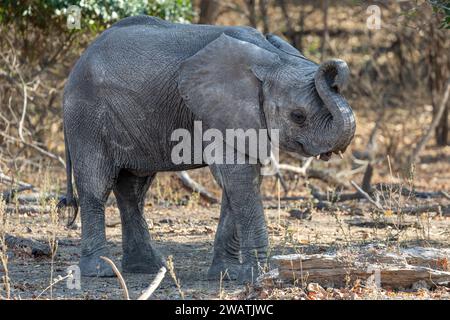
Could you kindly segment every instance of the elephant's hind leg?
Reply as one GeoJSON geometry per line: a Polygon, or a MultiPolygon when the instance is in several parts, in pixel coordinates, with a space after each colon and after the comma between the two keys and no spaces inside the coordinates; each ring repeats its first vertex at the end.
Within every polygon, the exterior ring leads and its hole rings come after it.
{"type": "Polygon", "coordinates": [[[111,191],[114,179],[114,173],[112,168],[105,165],[101,155],[90,152],[89,165],[87,160],[79,161],[77,168],[74,173],[78,191],[80,204],[82,231],[80,267],[82,276],[93,276],[106,277],[115,276],[112,268],[104,261],[99,257],[104,256],[109,256],[109,250],[107,246],[105,230],[105,203],[111,191]]]}
{"type": "Polygon", "coordinates": [[[150,234],[148,228],[144,215],[144,205],[145,195],[155,175],[155,174],[145,177],[139,177],[126,170],[121,170],[119,177],[114,188],[114,193],[116,197],[121,217],[122,227],[123,251],[122,268],[124,272],[137,273],[156,273],[163,264],[163,261],[157,252],[152,247],[150,234]]]}

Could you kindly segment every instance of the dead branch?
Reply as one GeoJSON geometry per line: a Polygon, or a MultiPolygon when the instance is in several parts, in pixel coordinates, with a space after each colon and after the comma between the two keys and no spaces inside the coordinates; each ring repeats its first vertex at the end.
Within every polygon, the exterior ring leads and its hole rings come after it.
{"type": "Polygon", "coordinates": [[[410,163],[415,163],[418,157],[422,151],[424,147],[429,140],[432,135],[433,131],[435,130],[439,123],[446,107],[449,98],[450,92],[450,79],[448,79],[447,84],[441,103],[437,112],[435,115],[433,120],[431,124],[424,135],[423,135],[421,139],[414,150],[410,158],[410,163]]]}
{"type": "Polygon", "coordinates": [[[310,199],[310,198],[303,196],[291,196],[279,197],[281,198],[270,196],[266,196],[268,197],[263,197],[263,200],[266,201],[279,201],[277,200],[284,201],[291,201],[306,200],[310,199]]]}
{"type": "Polygon", "coordinates": [[[38,193],[32,193],[30,194],[25,194],[16,196],[14,200],[15,200],[20,204],[31,204],[35,203],[46,202],[51,200],[54,199],[58,201],[62,196],[63,195],[59,195],[51,193],[42,193],[44,194],[38,193]]]}
{"type": "Polygon", "coordinates": [[[28,190],[32,189],[31,185],[26,187],[23,187],[13,188],[9,190],[4,191],[2,194],[2,198],[5,202],[7,204],[11,202],[14,197],[16,197],[17,193],[28,190]]]}
{"type": "MultiPolygon", "coordinates": [[[[153,281],[149,286],[136,300],[148,300],[150,297],[160,284],[164,277],[166,273],[167,269],[163,265],[153,281]]],[[[130,300],[129,292],[125,281],[122,275],[112,260],[104,256],[100,256],[100,258],[109,264],[113,270],[117,277],[120,285],[123,291],[123,296],[125,300],[130,300]]]]}
{"type": "Polygon", "coordinates": [[[421,213],[432,212],[440,213],[445,216],[450,216],[450,205],[445,205],[436,204],[432,205],[423,205],[412,207],[404,207],[399,209],[398,212],[400,212],[406,214],[413,215],[421,213]]]}
{"type": "Polygon", "coordinates": [[[148,300],[156,289],[157,289],[164,277],[167,271],[166,267],[162,266],[155,278],[148,288],[136,299],[139,300],[148,300]]]}
{"type": "Polygon", "coordinates": [[[372,228],[381,229],[391,227],[395,229],[402,230],[413,227],[417,226],[416,222],[398,221],[398,219],[386,218],[382,219],[379,221],[373,219],[369,219],[361,217],[359,217],[344,221],[351,226],[366,228],[372,228]]]}
{"type": "Polygon", "coordinates": [[[15,183],[19,186],[22,187],[26,187],[32,189],[34,189],[34,186],[28,183],[17,180],[6,175],[0,170],[0,183],[10,184],[15,183]]]}
{"type": "Polygon", "coordinates": [[[102,256],[100,256],[100,258],[109,264],[113,270],[117,277],[120,285],[123,290],[123,295],[125,300],[130,300],[128,289],[125,281],[123,277],[118,269],[112,260],[106,257],[102,256]]]}
{"type": "Polygon", "coordinates": [[[11,189],[7,190],[2,193],[2,198],[6,203],[10,203],[17,193],[28,190],[33,190],[35,189],[33,185],[20,181],[16,181],[16,180],[4,174],[0,171],[0,183],[2,183],[9,184],[11,189]],[[18,185],[17,189],[12,186],[14,183],[18,185]]]}
{"type": "Polygon", "coordinates": [[[27,86],[25,82],[22,77],[20,72],[18,72],[19,78],[20,76],[21,83],[23,90],[23,104],[22,115],[19,123],[19,127],[18,129],[20,140],[22,140],[22,142],[25,142],[25,139],[23,135],[23,131],[24,123],[26,116],[28,99],[27,90],[27,86]]]}
{"type": "Polygon", "coordinates": [[[345,184],[328,172],[316,169],[310,168],[309,167],[313,158],[309,158],[302,167],[298,167],[287,164],[279,164],[278,166],[279,170],[293,172],[307,178],[320,180],[326,183],[331,184],[337,186],[344,186],[345,184]]]}
{"type": "Polygon", "coordinates": [[[381,192],[386,192],[386,190],[391,190],[400,194],[404,196],[411,197],[421,198],[425,199],[430,198],[440,198],[442,197],[450,200],[450,195],[444,191],[430,192],[432,191],[418,191],[412,190],[404,186],[402,186],[394,184],[387,184],[382,183],[374,185],[374,189],[381,192]]]}
{"type": "Polygon", "coordinates": [[[316,199],[320,201],[327,201],[335,203],[336,202],[342,202],[346,201],[362,199],[363,197],[358,193],[343,193],[339,192],[331,193],[324,194],[319,192],[319,191],[315,186],[311,185],[309,186],[311,193],[311,195],[316,199]]]}
{"type": "Polygon", "coordinates": [[[52,153],[44,149],[35,143],[36,142],[31,143],[24,141],[21,140],[6,134],[0,131],[0,135],[9,140],[23,144],[23,145],[31,148],[48,157],[49,158],[57,161],[65,167],[66,165],[64,159],[63,159],[59,156],[52,153]]]}
{"type": "Polygon", "coordinates": [[[50,206],[32,205],[19,205],[17,206],[13,205],[10,205],[6,206],[5,211],[8,213],[29,214],[46,214],[50,213],[52,209],[51,208],[50,206]]]}
{"type": "Polygon", "coordinates": [[[217,203],[220,201],[219,200],[201,185],[192,179],[186,171],[180,171],[182,172],[177,172],[177,175],[181,182],[182,182],[183,186],[193,192],[199,193],[201,197],[202,197],[206,200],[211,203],[217,203]]]}
{"type": "Polygon", "coordinates": [[[367,193],[363,190],[352,180],[351,183],[352,185],[358,192],[360,194],[380,211],[384,211],[384,209],[382,205],[378,202],[372,199],[368,193],[367,193]]]}
{"type": "Polygon", "coordinates": [[[5,240],[7,247],[12,248],[19,248],[35,257],[42,256],[50,256],[52,251],[48,244],[44,244],[35,240],[26,238],[9,235],[8,234],[5,236],[5,240]]]}
{"type": "Polygon", "coordinates": [[[368,193],[369,193],[372,191],[371,182],[373,174],[373,166],[371,161],[369,161],[365,170],[362,182],[362,190],[363,190],[368,193]]]}

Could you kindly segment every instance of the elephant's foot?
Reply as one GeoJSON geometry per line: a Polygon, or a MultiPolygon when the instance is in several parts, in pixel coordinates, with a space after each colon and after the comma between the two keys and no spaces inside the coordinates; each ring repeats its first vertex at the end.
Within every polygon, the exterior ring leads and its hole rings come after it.
{"type": "Polygon", "coordinates": [[[213,262],[208,271],[208,280],[234,280],[238,279],[241,268],[241,264],[237,263],[213,262]]]}
{"type": "Polygon", "coordinates": [[[102,256],[108,257],[109,253],[106,249],[91,255],[81,257],[79,265],[81,272],[81,276],[94,277],[114,277],[115,274],[111,267],[107,262],[100,258],[102,256]]]}
{"type": "Polygon", "coordinates": [[[247,264],[243,264],[240,270],[237,280],[238,282],[243,284],[254,283],[256,280],[261,274],[261,267],[257,264],[258,265],[247,264]]]}
{"type": "Polygon", "coordinates": [[[122,268],[123,272],[130,273],[135,273],[152,274],[158,272],[162,266],[166,265],[165,264],[161,256],[153,250],[148,250],[146,251],[142,251],[130,253],[129,254],[125,253],[122,262],[122,268]]]}

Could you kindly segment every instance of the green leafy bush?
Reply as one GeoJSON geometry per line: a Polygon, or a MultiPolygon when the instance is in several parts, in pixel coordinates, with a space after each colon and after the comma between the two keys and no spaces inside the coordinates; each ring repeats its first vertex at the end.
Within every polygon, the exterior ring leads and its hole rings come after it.
{"type": "Polygon", "coordinates": [[[432,5],[435,11],[441,13],[443,16],[441,24],[442,29],[443,28],[450,29],[450,1],[448,0],[429,0],[432,5]]]}
{"type": "Polygon", "coordinates": [[[125,17],[143,14],[151,15],[175,22],[187,23],[191,21],[194,15],[191,2],[190,0],[104,0],[102,1],[94,0],[20,0],[16,1],[6,0],[2,0],[0,8],[0,24],[7,25],[12,23],[20,25],[25,25],[43,29],[54,27],[58,25],[62,27],[65,25],[69,7],[74,5],[80,9],[81,17],[81,28],[100,29],[107,27],[116,21],[125,17]]]}

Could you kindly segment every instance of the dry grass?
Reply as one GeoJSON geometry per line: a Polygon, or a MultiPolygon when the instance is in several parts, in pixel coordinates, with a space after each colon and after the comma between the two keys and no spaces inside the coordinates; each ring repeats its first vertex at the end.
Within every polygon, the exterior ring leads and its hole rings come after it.
{"type": "MultiPolygon", "coordinates": [[[[319,252],[332,248],[345,251],[351,246],[373,243],[383,244],[393,249],[403,246],[419,245],[439,248],[450,246],[450,218],[439,214],[427,213],[412,216],[402,213],[394,214],[399,208],[448,201],[441,199],[418,199],[401,193],[392,184],[419,190],[434,191],[450,190],[450,146],[436,149],[431,142],[413,168],[405,161],[431,119],[432,112],[426,86],[417,91],[397,92],[397,85],[387,86],[385,81],[396,78],[402,65],[394,61],[391,66],[392,55],[382,54],[373,62],[370,50],[392,43],[392,34],[400,29],[387,27],[369,38],[368,32],[360,37],[349,34],[344,40],[338,37],[332,38],[329,45],[331,53],[349,62],[354,76],[347,97],[357,114],[357,131],[353,142],[343,160],[333,158],[329,163],[313,161],[312,168],[334,171],[336,176],[347,182],[351,179],[360,183],[363,173],[352,167],[352,152],[365,150],[380,107],[386,101],[386,118],[375,140],[377,145],[373,183],[385,183],[387,192],[375,194],[375,198],[386,210],[379,212],[365,201],[349,201],[328,210],[316,210],[314,200],[282,202],[276,201],[265,203],[277,209],[266,210],[270,255],[290,253],[319,252]],[[374,81],[366,74],[357,74],[369,63],[382,68],[387,77],[374,81]],[[346,221],[355,217],[362,217],[377,223],[371,227],[354,227],[346,221]],[[312,220],[301,220],[290,217],[288,209],[309,210],[312,220]],[[395,224],[382,229],[376,225],[394,218],[395,224]],[[413,227],[399,228],[402,222],[413,222],[413,227]]],[[[178,299],[182,298],[207,299],[450,299],[448,288],[438,287],[432,290],[417,288],[395,292],[366,286],[363,282],[349,283],[343,288],[324,288],[308,282],[307,277],[297,280],[296,285],[288,284],[271,287],[244,287],[235,283],[221,280],[216,282],[206,281],[206,272],[212,257],[212,246],[220,208],[185,190],[172,172],[157,175],[148,196],[145,211],[147,220],[155,245],[167,257],[170,277],[166,277],[152,297],[156,299],[178,299]]],[[[81,290],[70,290],[65,287],[66,268],[77,263],[80,257],[80,228],[68,229],[53,210],[48,214],[6,214],[4,201],[0,201],[0,254],[2,283],[0,298],[24,299],[119,299],[123,296],[116,279],[82,279],[81,290]],[[51,258],[36,258],[20,250],[6,248],[5,233],[37,239],[50,245],[52,252],[51,258]]],[[[38,186],[43,195],[48,192],[59,193],[59,186],[66,184],[64,169],[41,158],[29,160],[31,154],[18,152],[9,163],[1,154],[2,170],[17,180],[24,180],[38,186]]],[[[350,30],[360,30],[364,28],[366,16],[361,9],[332,6],[330,10],[330,30],[337,27],[350,30]]],[[[307,180],[288,172],[284,177],[291,188],[287,196],[311,196],[311,184],[333,197],[336,192],[334,187],[317,180],[307,180]]],[[[50,151],[63,155],[61,119],[56,120],[49,117],[46,122],[52,123],[51,134],[42,139],[50,151]]],[[[121,257],[121,238],[120,223],[106,229],[111,249],[111,259],[117,263],[121,257]]],[[[220,190],[206,167],[190,172],[191,177],[220,198],[220,190]]],[[[131,296],[138,296],[148,284],[148,275],[123,274],[131,296]]],[[[319,37],[307,36],[304,40],[304,54],[319,61],[319,37]]],[[[281,197],[280,186],[273,177],[267,177],[262,184],[263,195],[281,197]]],[[[231,13],[220,17],[219,23],[231,25],[248,24],[242,14],[231,13]]],[[[280,33],[283,18],[279,9],[271,13],[271,32],[280,33]]],[[[119,213],[112,197],[106,208],[107,221],[119,221],[119,213]]],[[[309,15],[306,27],[321,26],[321,11],[309,15]]],[[[394,10],[383,10],[383,18],[388,22],[397,22],[398,9],[396,4],[394,10]]],[[[410,64],[417,65],[419,47],[412,49],[410,64]]],[[[281,160],[292,165],[299,165],[299,161],[283,154],[281,160]]],[[[55,207],[42,196],[41,206],[55,207]]],[[[291,12],[294,17],[298,14],[296,9],[291,12]]],[[[350,184],[347,191],[352,191],[350,184]]]]}

